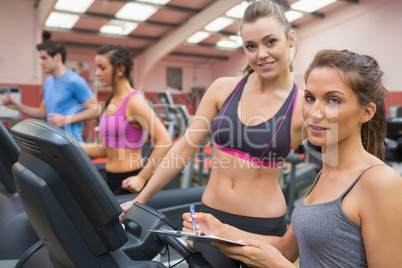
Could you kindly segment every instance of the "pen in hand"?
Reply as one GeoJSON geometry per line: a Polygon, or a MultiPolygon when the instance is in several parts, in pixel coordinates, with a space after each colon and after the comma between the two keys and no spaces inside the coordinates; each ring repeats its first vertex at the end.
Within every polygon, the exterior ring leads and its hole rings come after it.
{"type": "Polygon", "coordinates": [[[193,217],[195,212],[195,209],[193,204],[191,204],[190,209],[191,214],[193,218],[192,223],[192,227],[193,231],[196,229],[196,225],[194,217],[193,217]]]}

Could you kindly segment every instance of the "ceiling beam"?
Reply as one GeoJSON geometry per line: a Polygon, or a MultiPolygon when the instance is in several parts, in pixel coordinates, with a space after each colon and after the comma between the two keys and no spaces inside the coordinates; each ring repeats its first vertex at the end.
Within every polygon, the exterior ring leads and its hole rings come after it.
{"type": "MultiPolygon", "coordinates": [[[[207,54],[200,54],[188,53],[176,52],[172,52],[168,55],[171,56],[191,57],[194,58],[203,58],[221,60],[227,60],[230,58],[226,56],[207,54]]],[[[105,44],[92,44],[77,42],[63,42],[63,44],[67,47],[83,47],[87,48],[96,49],[96,50],[105,44]]],[[[133,53],[134,57],[142,51],[134,47],[125,46],[133,53]]]]}
{"type": "MultiPolygon", "coordinates": [[[[63,44],[67,47],[82,47],[94,49],[96,50],[105,45],[104,43],[96,44],[83,43],[79,42],[73,42],[69,41],[67,42],[63,42],[63,44]]],[[[131,51],[133,56],[135,57],[137,55],[142,51],[137,48],[130,47],[128,46],[124,46],[131,51]]]]}
{"type": "Polygon", "coordinates": [[[288,10],[299,12],[305,14],[303,15],[312,16],[318,18],[324,18],[325,16],[325,14],[317,12],[307,12],[295,9],[290,9],[288,10]]]}
{"type": "MultiPolygon", "coordinates": [[[[138,23],[138,24],[145,25],[161,26],[164,27],[176,28],[180,27],[180,24],[173,24],[164,22],[150,21],[152,20],[142,21],[128,19],[124,19],[116,18],[116,17],[112,15],[108,15],[99,13],[89,12],[82,13],[69,11],[61,10],[55,10],[59,13],[71,15],[76,15],[82,17],[103,19],[106,20],[113,20],[138,23]]],[[[204,30],[202,30],[209,33],[223,36],[238,35],[238,33],[236,32],[223,31],[215,32],[204,30]]]]}
{"type": "Polygon", "coordinates": [[[340,1],[352,3],[356,4],[359,3],[359,0],[340,0],[340,1]]]}
{"type": "Polygon", "coordinates": [[[120,2],[129,3],[127,2],[133,3],[137,3],[139,4],[153,6],[158,8],[161,9],[176,11],[194,14],[198,13],[202,10],[198,9],[196,9],[179,6],[168,4],[162,5],[146,2],[131,0],[109,0],[107,1],[114,2],[120,2]]]}
{"type": "MultiPolygon", "coordinates": [[[[44,30],[46,31],[53,32],[74,33],[91,35],[95,35],[105,37],[123,39],[134,39],[155,42],[157,42],[161,39],[158,37],[154,37],[139,35],[132,35],[134,34],[126,35],[122,35],[103,33],[99,31],[93,30],[84,29],[76,28],[71,29],[59,28],[45,26],[44,30]]],[[[238,35],[238,33],[232,32],[223,31],[219,32],[214,32],[206,31],[204,32],[208,32],[212,35],[217,35],[223,37],[227,37],[233,35],[238,35]]],[[[206,46],[210,47],[210,46],[200,43],[195,44],[187,43],[187,45],[196,46],[206,46]]],[[[232,49],[228,49],[214,46],[217,48],[223,50],[234,50],[232,49]]]]}
{"type": "Polygon", "coordinates": [[[230,58],[226,56],[213,55],[207,54],[201,54],[185,53],[177,52],[173,52],[168,55],[170,56],[181,56],[185,57],[202,58],[212,59],[221,60],[227,60],[230,58]]]}
{"type": "Polygon", "coordinates": [[[72,29],[57,28],[49,27],[45,27],[44,29],[51,32],[59,32],[72,33],[76,33],[94,35],[106,37],[118,38],[123,39],[136,39],[150,41],[155,42],[159,40],[158,38],[146,36],[138,35],[122,35],[112,34],[102,33],[98,31],[93,30],[81,29],[76,28],[72,29]]]}
{"type": "Polygon", "coordinates": [[[56,0],[40,0],[42,1],[36,3],[38,3],[37,9],[38,7],[38,18],[40,27],[44,27],[46,21],[48,17],[54,8],[57,2],[56,0]]]}
{"type": "Polygon", "coordinates": [[[71,15],[76,15],[82,17],[103,19],[106,20],[110,20],[125,21],[132,22],[144,25],[149,25],[162,26],[167,27],[165,26],[172,27],[178,27],[181,25],[177,24],[173,24],[164,22],[150,21],[152,20],[143,21],[128,19],[121,19],[116,17],[112,15],[100,14],[102,13],[88,12],[82,13],[69,11],[61,10],[55,10],[59,13],[71,15]]]}
{"type": "Polygon", "coordinates": [[[241,46],[237,48],[222,47],[215,45],[217,44],[205,43],[199,43],[195,44],[186,42],[187,43],[183,43],[187,46],[192,46],[201,47],[212,48],[220,50],[233,51],[244,51],[242,46],[241,46]]]}
{"type": "Polygon", "coordinates": [[[226,37],[233,35],[239,35],[239,33],[238,32],[224,31],[217,31],[219,32],[204,30],[206,29],[200,29],[200,31],[206,32],[212,35],[217,35],[221,36],[226,37]]]}
{"type": "MultiPolygon", "coordinates": [[[[165,27],[176,28],[180,27],[180,24],[175,24],[163,22],[151,21],[150,20],[144,21],[125,19],[116,18],[115,16],[111,15],[104,14],[92,12],[88,12],[82,13],[70,11],[60,10],[55,10],[59,13],[71,15],[75,15],[86,18],[95,18],[99,19],[108,20],[127,21],[137,23],[143,25],[149,25],[165,27]]],[[[72,30],[66,29],[50,28],[45,26],[45,30],[54,31],[76,33],[93,34],[103,36],[113,37],[118,38],[123,38],[120,35],[106,34],[91,30],[79,29],[70,29],[72,30]]],[[[238,32],[223,31],[215,32],[204,30],[202,30],[209,33],[212,35],[218,35],[223,37],[227,37],[233,35],[238,35],[238,32]]],[[[146,36],[130,35],[129,38],[137,38],[142,40],[146,40],[157,41],[159,37],[157,38],[151,38],[146,36]]],[[[227,17],[232,19],[232,17],[227,17]]]]}
{"type": "Polygon", "coordinates": [[[326,16],[322,13],[316,12],[308,12],[295,9],[292,9],[288,3],[288,1],[286,0],[274,0],[272,1],[282,6],[285,11],[294,11],[302,13],[305,15],[313,16],[319,18],[323,18],[326,16]]]}

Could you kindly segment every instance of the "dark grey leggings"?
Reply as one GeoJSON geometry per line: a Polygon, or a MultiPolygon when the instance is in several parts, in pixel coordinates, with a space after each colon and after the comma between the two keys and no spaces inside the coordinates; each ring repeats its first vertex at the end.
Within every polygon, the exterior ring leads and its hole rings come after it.
{"type": "MultiPolygon", "coordinates": [[[[222,222],[248,232],[267,235],[283,236],[287,229],[285,218],[284,216],[277,218],[265,218],[249,217],[231,214],[208,207],[202,204],[200,210],[202,212],[211,214],[222,222]]],[[[215,268],[223,268],[240,267],[249,267],[240,262],[227,257],[215,247],[208,243],[194,242],[194,248],[202,253],[203,257],[215,268]]]]}

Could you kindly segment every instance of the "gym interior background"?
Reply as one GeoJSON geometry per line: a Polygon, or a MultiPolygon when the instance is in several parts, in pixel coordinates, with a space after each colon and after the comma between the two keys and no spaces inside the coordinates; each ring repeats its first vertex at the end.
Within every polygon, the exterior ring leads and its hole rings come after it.
{"type": "MultiPolygon", "coordinates": [[[[113,0],[95,0],[79,18],[73,28],[69,30],[45,26],[46,21],[53,12],[76,15],[76,12],[61,11],[56,9],[57,0],[0,0],[0,94],[5,90],[13,89],[22,103],[33,106],[38,106],[41,100],[43,83],[46,77],[39,64],[39,58],[35,46],[42,41],[43,30],[49,31],[53,39],[63,41],[67,48],[67,66],[78,71],[79,63],[83,63],[86,78],[101,104],[109,93],[108,89],[102,88],[96,80],[94,60],[97,48],[107,43],[119,44],[127,47],[133,52],[135,62],[133,75],[135,88],[144,92],[146,98],[154,103],[172,103],[185,106],[184,117],[191,117],[195,112],[199,101],[203,93],[215,79],[220,77],[241,75],[247,63],[241,48],[221,48],[216,43],[238,33],[238,20],[215,33],[209,32],[209,37],[197,44],[191,43],[186,39],[201,30],[210,22],[221,16],[229,17],[224,13],[244,1],[238,0],[170,0],[165,7],[159,7],[153,15],[126,36],[99,33],[100,26],[115,18],[113,14],[127,2],[139,3],[141,1],[113,0]]],[[[387,114],[389,118],[402,117],[402,84],[399,64],[402,60],[400,50],[402,38],[399,33],[402,26],[402,0],[339,0],[327,6],[292,22],[297,35],[298,42],[293,74],[297,85],[304,90],[303,73],[316,52],[322,49],[345,49],[372,56],[377,59],[385,74],[384,78],[385,84],[390,93],[386,100],[387,114]]],[[[298,197],[289,192],[308,187],[313,174],[309,166],[304,165],[295,172],[299,178],[306,176],[304,181],[300,180],[292,189],[283,189],[289,198],[288,203],[293,207],[293,199],[298,197]]],[[[186,183],[181,182],[182,187],[191,187],[193,174],[200,178],[197,184],[204,184],[202,180],[208,177],[207,165],[190,173],[181,175],[187,178],[186,183]]],[[[13,114],[0,107],[0,118],[7,128],[27,117],[13,114]]],[[[91,142],[97,140],[96,121],[86,122],[85,135],[86,141],[91,142]]],[[[290,175],[293,167],[300,163],[301,159],[290,159],[288,171],[290,175]]],[[[400,154],[393,159],[395,167],[400,169],[400,154]]],[[[168,120],[169,110],[160,110],[159,113],[168,120]]],[[[289,6],[299,0],[277,1],[289,6]]],[[[185,128],[186,121],[180,121],[182,125],[175,125],[181,131],[185,128]]],[[[401,145],[395,145],[400,152],[401,145]]],[[[205,150],[206,157],[211,152],[205,150]]],[[[171,120],[179,120],[176,116],[171,120]]]]}
{"type": "MultiPolygon", "coordinates": [[[[139,44],[134,37],[87,35],[83,31],[63,36],[61,31],[52,31],[52,38],[64,41],[67,45],[68,61],[72,63],[77,62],[84,62],[89,76],[89,82],[92,88],[97,91],[100,101],[105,95],[104,89],[97,87],[94,74],[94,58],[97,48],[108,42],[126,45],[135,53],[134,80],[136,89],[142,90],[148,99],[155,96],[158,91],[167,90],[167,68],[180,68],[182,73],[181,89],[179,94],[174,94],[176,100],[188,105],[189,111],[193,114],[196,104],[193,94],[198,89],[206,89],[217,77],[239,75],[247,63],[241,50],[221,50],[204,46],[192,53],[170,53],[178,48],[182,51],[188,51],[189,45],[183,45],[188,37],[198,31],[215,18],[209,18],[210,21],[199,19],[194,12],[180,17],[180,10],[175,13],[166,15],[161,21],[182,19],[180,26],[154,30],[150,25],[146,30],[148,34],[158,36],[139,44]],[[181,94],[188,94],[193,102],[189,103],[181,94]]],[[[326,7],[329,11],[324,10],[325,16],[310,16],[301,23],[294,21],[298,44],[294,65],[295,69],[294,74],[295,80],[299,87],[304,88],[303,73],[307,65],[317,51],[325,48],[346,49],[373,56],[378,60],[385,73],[385,81],[390,94],[387,100],[387,113],[393,105],[402,105],[402,89],[399,64],[402,59],[400,51],[401,38],[398,32],[402,25],[400,13],[402,2],[397,0],[361,0],[357,1],[338,1],[332,4],[335,8],[326,7]]],[[[45,78],[41,70],[35,45],[41,42],[46,19],[55,8],[57,0],[17,0],[9,1],[1,0],[0,5],[0,87],[15,86],[21,88],[21,102],[31,105],[39,105],[41,98],[42,84],[45,78]]],[[[200,13],[209,6],[210,10],[221,9],[216,18],[225,13],[224,8],[210,6],[222,2],[229,9],[243,1],[171,0],[168,4],[177,6],[184,4],[200,13]]],[[[117,4],[124,5],[125,0],[114,1],[96,0],[92,5],[100,5],[110,10],[117,4]]],[[[233,32],[237,32],[236,24],[230,26],[233,32]]],[[[135,33],[139,27],[132,32],[133,36],[146,35],[135,33]]],[[[95,18],[105,24],[106,19],[95,18]]],[[[84,26],[88,18],[82,17],[84,26]]],[[[157,16],[162,9],[150,17],[157,16]]]]}

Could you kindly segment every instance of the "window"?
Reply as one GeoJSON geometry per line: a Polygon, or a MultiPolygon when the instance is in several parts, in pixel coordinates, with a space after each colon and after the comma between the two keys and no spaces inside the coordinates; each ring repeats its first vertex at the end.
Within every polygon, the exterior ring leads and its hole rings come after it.
{"type": "Polygon", "coordinates": [[[171,89],[183,90],[182,89],[182,68],[179,68],[167,67],[167,87],[171,89]]]}

